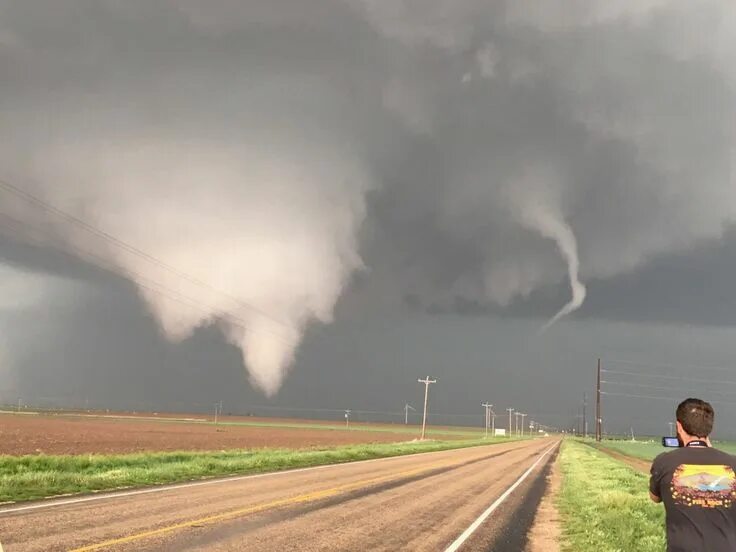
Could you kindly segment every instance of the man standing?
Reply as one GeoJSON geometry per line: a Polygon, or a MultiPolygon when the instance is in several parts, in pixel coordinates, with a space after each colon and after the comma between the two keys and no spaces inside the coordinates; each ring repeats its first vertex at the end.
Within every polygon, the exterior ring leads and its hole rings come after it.
{"type": "Polygon", "coordinates": [[[699,399],[688,398],[676,408],[677,433],[681,448],[659,455],[651,465],[650,496],[655,503],[664,502],[666,514],[668,552],[719,552],[736,551],[736,461],[735,457],[712,447],[709,438],[713,427],[714,411],[710,404],[699,399]]]}

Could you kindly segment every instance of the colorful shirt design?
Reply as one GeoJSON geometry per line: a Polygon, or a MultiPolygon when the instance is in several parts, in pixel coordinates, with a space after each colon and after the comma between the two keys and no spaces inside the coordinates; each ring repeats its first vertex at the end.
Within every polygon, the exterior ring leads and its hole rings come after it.
{"type": "Polygon", "coordinates": [[[706,508],[731,508],[736,497],[736,474],[731,466],[722,465],[681,464],[673,472],[670,490],[675,503],[690,507],[695,506],[706,508]]]}

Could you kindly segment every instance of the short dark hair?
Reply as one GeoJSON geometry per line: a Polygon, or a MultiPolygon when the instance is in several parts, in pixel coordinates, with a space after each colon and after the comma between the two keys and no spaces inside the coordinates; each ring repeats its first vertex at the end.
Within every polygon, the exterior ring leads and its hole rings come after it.
{"type": "Polygon", "coordinates": [[[709,403],[699,399],[693,398],[688,398],[679,404],[676,411],[676,418],[680,423],[685,432],[690,435],[703,438],[709,436],[712,430],[714,421],[714,409],[709,403]]]}

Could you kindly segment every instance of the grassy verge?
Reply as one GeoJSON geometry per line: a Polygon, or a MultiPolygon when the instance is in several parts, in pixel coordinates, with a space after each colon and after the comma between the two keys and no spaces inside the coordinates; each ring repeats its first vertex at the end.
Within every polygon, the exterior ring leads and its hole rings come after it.
{"type": "Polygon", "coordinates": [[[563,486],[559,500],[559,507],[563,522],[563,550],[570,552],[614,552],[634,550],[641,552],[660,552],[666,549],[663,508],[650,502],[648,495],[648,481],[646,476],[584,444],[567,439],[563,444],[560,461],[563,478],[563,486]]]}
{"type": "Polygon", "coordinates": [[[111,455],[42,455],[14,456],[0,455],[0,502],[15,502],[52,496],[178,482],[208,477],[258,473],[312,466],[476,446],[512,441],[508,439],[498,438],[485,440],[463,440],[353,445],[330,448],[297,450],[279,449],[238,450],[216,452],[178,452],[111,455]]]}
{"type": "MultiPolygon", "coordinates": [[[[652,460],[659,454],[673,450],[663,447],[659,441],[625,441],[603,440],[600,446],[614,450],[626,455],[646,460],[652,460]]],[[[731,454],[736,454],[736,443],[724,441],[717,441],[713,443],[715,447],[731,454]]]]}

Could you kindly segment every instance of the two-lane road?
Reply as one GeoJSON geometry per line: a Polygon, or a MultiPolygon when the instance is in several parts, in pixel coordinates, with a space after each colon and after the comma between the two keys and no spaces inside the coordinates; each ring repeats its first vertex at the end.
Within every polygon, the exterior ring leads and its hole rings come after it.
{"type": "Polygon", "coordinates": [[[7,552],[74,550],[78,552],[100,550],[209,550],[215,551],[336,550],[444,550],[454,543],[457,550],[485,550],[509,524],[509,520],[551,457],[557,443],[549,438],[536,440],[432,453],[187,484],[144,490],[0,508],[0,539],[7,552]],[[508,491],[526,473],[529,477],[508,491]],[[475,523],[476,531],[466,531],[475,523]]]}

